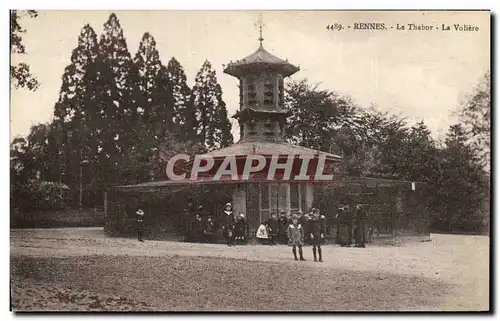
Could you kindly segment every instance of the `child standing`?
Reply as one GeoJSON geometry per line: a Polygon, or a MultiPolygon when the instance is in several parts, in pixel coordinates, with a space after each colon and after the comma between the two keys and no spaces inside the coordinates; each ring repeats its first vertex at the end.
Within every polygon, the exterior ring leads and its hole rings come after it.
{"type": "Polygon", "coordinates": [[[143,238],[144,222],[143,218],[144,216],[144,212],[142,209],[138,209],[136,213],[137,217],[137,229],[138,241],[143,242],[144,242],[143,238]]]}
{"type": "Polygon", "coordinates": [[[246,243],[247,227],[245,216],[243,213],[239,213],[239,215],[235,225],[235,229],[236,243],[240,245],[241,245],[246,243]]]}
{"type": "Polygon", "coordinates": [[[300,261],[305,261],[304,257],[303,256],[302,246],[303,244],[302,240],[304,236],[304,231],[302,226],[298,221],[298,217],[294,214],[291,218],[292,221],[288,228],[288,237],[290,241],[290,244],[293,246],[292,251],[294,255],[295,260],[298,260],[296,248],[298,247],[299,249],[300,261]]]}
{"type": "Polygon", "coordinates": [[[310,221],[309,226],[309,233],[310,241],[313,246],[313,251],[314,261],[316,262],[318,261],[317,256],[317,252],[315,251],[318,251],[319,258],[319,262],[323,262],[322,257],[321,241],[322,237],[324,237],[319,213],[317,212],[318,211],[314,212],[313,217],[310,221]]]}
{"type": "Polygon", "coordinates": [[[267,223],[266,222],[262,222],[264,223],[261,223],[256,233],[256,237],[262,245],[263,244],[268,244],[269,238],[267,223]]]}

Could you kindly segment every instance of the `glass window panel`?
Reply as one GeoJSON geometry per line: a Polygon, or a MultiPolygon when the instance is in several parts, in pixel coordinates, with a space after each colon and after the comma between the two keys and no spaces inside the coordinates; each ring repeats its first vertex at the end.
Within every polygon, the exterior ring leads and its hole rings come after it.
{"type": "Polygon", "coordinates": [[[278,189],[277,184],[269,184],[269,186],[271,190],[270,195],[271,193],[271,210],[277,211],[279,205],[278,202],[278,189]]]}
{"type": "Polygon", "coordinates": [[[298,209],[299,207],[299,187],[297,183],[291,183],[290,186],[290,200],[291,208],[294,209],[298,209]]]}
{"type": "Polygon", "coordinates": [[[261,213],[261,222],[264,222],[268,220],[270,216],[270,211],[268,210],[262,210],[261,213]]]}
{"type": "Polygon", "coordinates": [[[301,194],[301,198],[302,202],[301,207],[303,208],[301,208],[304,213],[306,213],[310,210],[307,208],[306,195],[306,184],[299,184],[299,190],[301,194]]]}
{"type": "Polygon", "coordinates": [[[269,185],[267,184],[260,184],[261,205],[261,209],[269,209],[269,185]]]}
{"type": "Polygon", "coordinates": [[[278,203],[279,201],[278,208],[279,210],[283,210],[288,211],[287,189],[287,185],[285,184],[279,184],[279,192],[278,203]]]}

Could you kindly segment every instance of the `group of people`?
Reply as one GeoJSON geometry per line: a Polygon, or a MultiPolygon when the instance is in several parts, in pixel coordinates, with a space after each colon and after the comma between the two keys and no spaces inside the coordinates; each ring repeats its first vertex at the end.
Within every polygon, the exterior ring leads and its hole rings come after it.
{"type": "MultiPolygon", "coordinates": [[[[279,220],[274,212],[268,220],[260,224],[256,234],[257,239],[259,239],[262,244],[276,245],[278,243],[287,245],[289,243],[288,228],[291,223],[291,218],[287,218],[285,211],[280,211],[279,220]]],[[[316,223],[314,217],[319,217],[320,227],[322,231],[322,235],[326,235],[326,219],[324,215],[320,215],[319,209],[313,208],[310,213],[303,214],[302,211],[298,211],[297,216],[298,221],[304,228],[305,234],[302,240],[304,244],[312,244],[309,231],[310,226],[316,226],[316,223]]]]}
{"type": "Polygon", "coordinates": [[[227,203],[224,207],[223,213],[222,226],[223,238],[224,236],[227,246],[234,246],[236,242],[236,244],[242,245],[247,243],[248,239],[248,226],[245,215],[240,212],[235,218],[233,207],[231,203],[227,203]]]}
{"type": "Polygon", "coordinates": [[[210,241],[210,238],[214,237],[218,229],[216,222],[211,215],[202,215],[203,207],[199,205],[198,210],[193,219],[189,221],[186,230],[186,241],[195,242],[205,242],[210,241]]]}
{"type": "MultiPolygon", "coordinates": [[[[361,204],[357,204],[353,207],[347,206],[342,206],[338,209],[338,213],[336,217],[338,224],[337,242],[343,247],[350,247],[353,243],[355,247],[360,247],[364,249],[366,240],[365,236],[367,228],[366,223],[366,214],[364,206],[361,204]]],[[[372,234],[372,229],[368,231],[372,234]]]]}
{"type": "MultiPolygon", "coordinates": [[[[295,260],[305,261],[303,254],[303,246],[312,245],[314,261],[323,262],[321,245],[325,243],[325,238],[327,226],[325,216],[320,214],[319,209],[313,208],[310,213],[304,214],[300,211],[288,218],[285,211],[280,211],[279,219],[274,212],[267,221],[261,223],[256,233],[256,237],[263,244],[275,245],[279,243],[291,246],[295,260]]],[[[212,215],[202,215],[203,206],[198,207],[198,211],[190,223],[186,237],[188,241],[206,241],[209,237],[217,235],[220,229],[228,246],[246,244],[248,240],[248,226],[245,215],[241,213],[236,215],[231,203],[227,203],[224,207],[222,216],[218,222],[212,219],[212,215]]],[[[354,208],[345,206],[339,208],[336,218],[338,224],[337,241],[342,246],[351,246],[353,238],[355,247],[365,247],[365,212],[362,204],[357,204],[354,208]]],[[[143,242],[143,220],[144,212],[140,209],[136,212],[138,225],[138,240],[143,242]]]]}
{"type": "Polygon", "coordinates": [[[295,260],[305,261],[302,248],[305,245],[312,245],[314,261],[323,262],[321,245],[325,243],[326,225],[326,220],[325,216],[321,215],[319,209],[313,208],[310,213],[304,215],[301,211],[287,219],[286,212],[281,210],[279,219],[274,212],[266,222],[261,223],[256,233],[256,238],[263,244],[275,245],[279,243],[292,246],[292,251],[295,260]],[[297,257],[297,248],[299,255],[297,257]]]}
{"type": "Polygon", "coordinates": [[[322,257],[322,250],[321,245],[324,243],[326,230],[326,220],[324,216],[321,216],[318,209],[313,209],[309,215],[298,216],[302,213],[292,215],[291,222],[288,227],[287,232],[289,243],[292,247],[292,251],[295,260],[299,260],[297,256],[297,247],[299,252],[300,261],[305,261],[302,248],[304,244],[308,244],[312,245],[314,261],[323,262],[322,257]]]}

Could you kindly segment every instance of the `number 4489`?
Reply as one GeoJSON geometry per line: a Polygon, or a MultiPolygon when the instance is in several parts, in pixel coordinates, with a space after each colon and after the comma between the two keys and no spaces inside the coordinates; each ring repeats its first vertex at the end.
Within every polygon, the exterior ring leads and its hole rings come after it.
{"type": "Polygon", "coordinates": [[[326,30],[337,31],[339,31],[343,29],[343,26],[341,24],[337,23],[332,23],[334,24],[330,24],[326,26],[326,30]]]}

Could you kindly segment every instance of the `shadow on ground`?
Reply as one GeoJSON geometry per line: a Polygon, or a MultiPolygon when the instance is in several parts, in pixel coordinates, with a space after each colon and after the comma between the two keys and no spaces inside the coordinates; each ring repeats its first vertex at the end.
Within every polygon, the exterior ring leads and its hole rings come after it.
{"type": "Polygon", "coordinates": [[[354,271],[317,266],[305,265],[300,262],[264,262],[224,258],[185,256],[164,256],[160,257],[140,256],[89,256],[85,257],[57,258],[11,257],[11,282],[13,295],[13,308],[18,311],[37,310],[153,310],[179,311],[188,310],[219,311],[223,310],[252,311],[357,311],[426,310],[437,309],[452,286],[434,279],[376,272],[354,271]]]}

